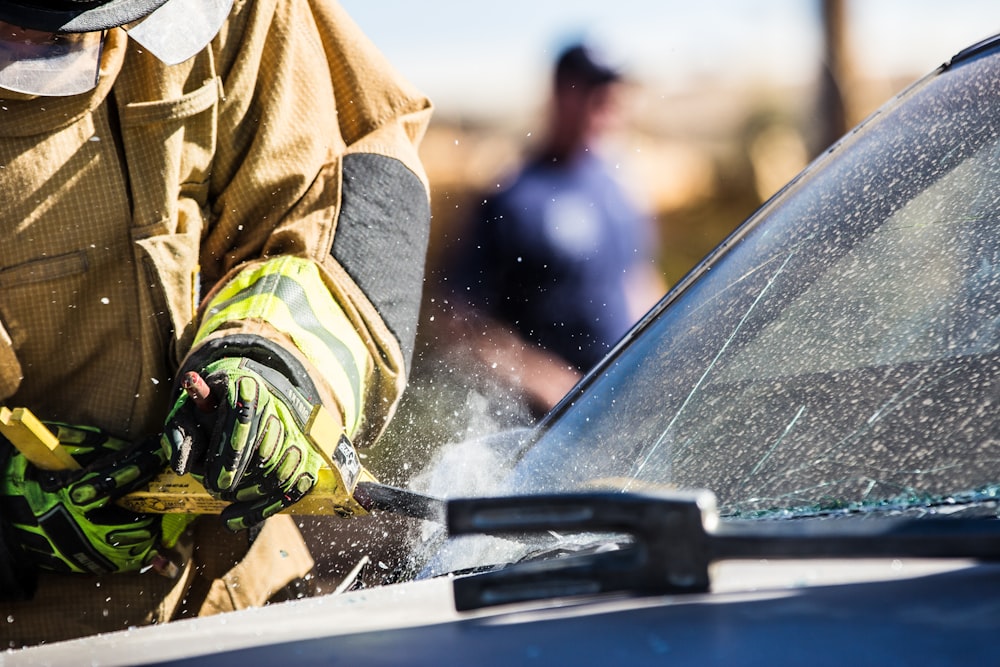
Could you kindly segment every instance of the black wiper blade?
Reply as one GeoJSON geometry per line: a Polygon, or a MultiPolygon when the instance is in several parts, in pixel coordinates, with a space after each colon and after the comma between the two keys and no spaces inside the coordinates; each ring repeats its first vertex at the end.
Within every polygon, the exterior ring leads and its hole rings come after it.
{"type": "Polygon", "coordinates": [[[980,518],[871,518],[854,522],[807,519],[789,521],[719,520],[714,495],[706,490],[655,495],[626,493],[596,492],[451,500],[446,504],[447,524],[450,535],[476,534],[505,535],[545,531],[626,533],[632,538],[628,545],[616,551],[517,564],[502,569],[454,579],[455,608],[463,610],[521,601],[620,591],[644,594],[704,592],[710,589],[709,563],[725,559],[911,557],[993,559],[1000,557],[1000,521],[980,518]]]}

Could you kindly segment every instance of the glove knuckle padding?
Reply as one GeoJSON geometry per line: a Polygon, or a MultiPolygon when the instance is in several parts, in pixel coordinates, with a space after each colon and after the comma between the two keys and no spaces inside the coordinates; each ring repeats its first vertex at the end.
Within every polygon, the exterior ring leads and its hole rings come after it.
{"type": "Polygon", "coordinates": [[[152,442],[142,443],[127,451],[128,443],[88,433],[67,433],[68,426],[56,429],[81,463],[88,462],[82,470],[69,473],[42,471],[33,466],[20,454],[13,455],[0,481],[5,516],[12,525],[23,550],[37,567],[55,571],[105,573],[139,569],[153,556],[160,537],[160,517],[136,514],[114,504],[112,499],[147,481],[158,472],[166,457],[152,442]]]}
{"type": "Polygon", "coordinates": [[[259,458],[258,445],[266,427],[266,422],[272,398],[264,385],[248,371],[237,369],[216,372],[209,374],[216,386],[220,378],[224,378],[225,396],[222,404],[224,415],[220,421],[221,427],[213,439],[215,446],[211,448],[206,462],[217,491],[223,492],[223,498],[231,500],[236,498],[230,494],[242,484],[246,476],[253,477],[252,463],[255,455],[259,458]]]}
{"type": "Polygon", "coordinates": [[[192,401],[184,394],[176,403],[165,432],[190,432],[192,440],[202,440],[202,444],[184,444],[183,439],[164,437],[164,446],[170,451],[172,462],[186,456],[185,464],[188,469],[203,465],[206,489],[232,504],[223,511],[223,518],[229,526],[237,529],[253,525],[297,501],[314,486],[322,461],[303,432],[310,405],[284,377],[275,377],[277,371],[243,358],[222,358],[208,364],[204,370],[204,377],[217,406],[209,412],[197,412],[198,428],[192,428],[182,416],[190,413],[192,401]],[[195,451],[204,451],[204,460],[200,463],[189,459],[195,451]],[[172,451],[180,446],[187,446],[188,454],[172,451]]]}
{"type": "Polygon", "coordinates": [[[280,451],[280,447],[285,439],[285,435],[284,428],[278,416],[272,413],[267,415],[264,420],[264,425],[258,441],[257,447],[258,455],[261,461],[261,465],[266,471],[273,467],[274,460],[276,456],[280,451]]]}

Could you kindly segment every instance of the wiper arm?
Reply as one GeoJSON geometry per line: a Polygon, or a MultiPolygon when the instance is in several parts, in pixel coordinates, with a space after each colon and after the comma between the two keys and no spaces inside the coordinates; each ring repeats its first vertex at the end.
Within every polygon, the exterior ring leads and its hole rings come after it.
{"type": "Polygon", "coordinates": [[[931,518],[910,519],[874,518],[851,522],[815,518],[790,521],[719,520],[714,495],[706,490],[658,495],[630,493],[596,492],[451,500],[446,504],[447,524],[450,535],[477,534],[506,535],[548,531],[626,533],[633,538],[627,546],[615,551],[516,564],[502,569],[454,579],[455,608],[465,610],[513,602],[618,591],[651,594],[704,592],[710,589],[709,563],[726,559],[912,557],[994,559],[1000,557],[1000,522],[991,519],[931,518]]]}

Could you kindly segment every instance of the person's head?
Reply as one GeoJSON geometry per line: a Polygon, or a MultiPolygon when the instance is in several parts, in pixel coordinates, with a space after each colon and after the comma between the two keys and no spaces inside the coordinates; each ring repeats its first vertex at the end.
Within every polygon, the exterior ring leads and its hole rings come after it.
{"type": "Polygon", "coordinates": [[[216,34],[230,11],[233,0],[0,0],[0,88],[29,95],[72,95],[89,91],[97,85],[103,40],[109,30],[121,27],[148,51],[167,64],[176,64],[191,57],[203,48],[216,34]]]}
{"type": "Polygon", "coordinates": [[[586,145],[595,140],[616,121],[618,115],[620,90],[624,77],[622,71],[607,60],[593,47],[585,43],[576,43],[564,49],[557,58],[553,73],[553,136],[558,149],[571,151],[586,145]]]}

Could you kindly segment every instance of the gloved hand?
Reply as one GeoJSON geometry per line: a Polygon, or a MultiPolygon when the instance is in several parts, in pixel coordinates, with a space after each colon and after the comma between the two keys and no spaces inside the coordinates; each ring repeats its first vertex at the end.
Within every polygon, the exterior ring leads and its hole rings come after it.
{"type": "Polygon", "coordinates": [[[229,529],[235,531],[252,526],[298,501],[315,485],[318,471],[323,462],[303,432],[309,414],[301,414],[308,405],[301,396],[292,396],[296,391],[289,381],[271,369],[246,358],[224,358],[206,365],[203,376],[210,389],[212,407],[201,410],[185,392],[177,401],[167,420],[161,442],[173,468],[179,474],[191,473],[215,496],[232,503],[220,514],[229,529]]]}
{"type": "Polygon", "coordinates": [[[144,485],[165,467],[166,459],[154,440],[133,446],[95,429],[49,424],[60,441],[83,467],[78,470],[47,471],[34,467],[16,449],[0,474],[0,499],[10,538],[21,546],[29,561],[40,569],[65,572],[88,572],[98,574],[139,570],[153,561],[162,537],[160,516],[138,514],[117,506],[113,500],[144,485]]]}

